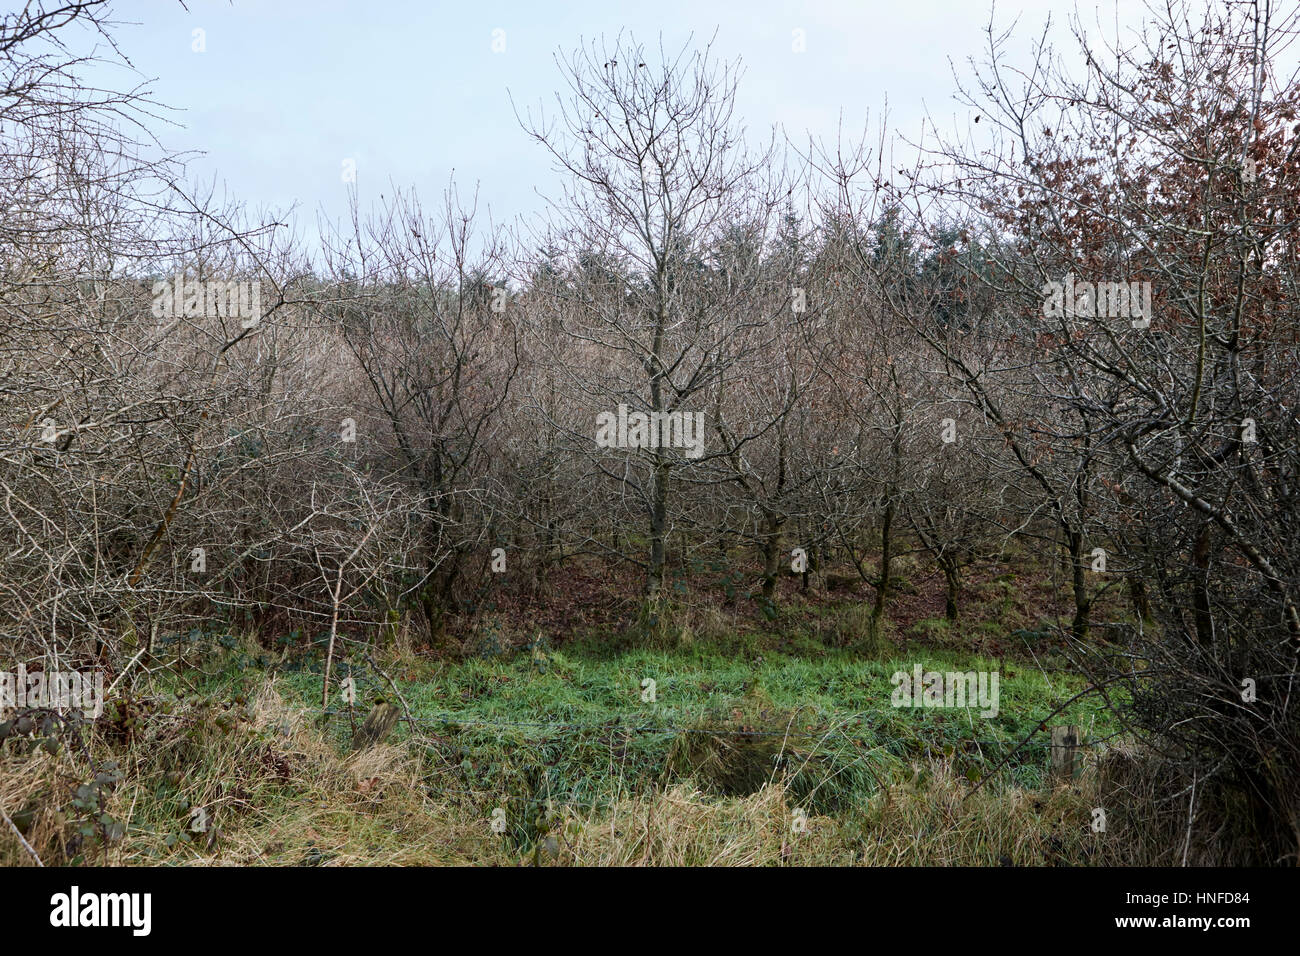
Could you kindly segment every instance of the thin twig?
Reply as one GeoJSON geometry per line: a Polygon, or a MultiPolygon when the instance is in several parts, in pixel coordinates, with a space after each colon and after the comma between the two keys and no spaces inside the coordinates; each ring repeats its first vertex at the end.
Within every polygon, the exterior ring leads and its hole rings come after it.
{"type": "Polygon", "coordinates": [[[38,867],[45,867],[39,856],[34,849],[21,833],[5,811],[0,806],[0,815],[19,841],[22,846],[33,859],[38,867]]]}

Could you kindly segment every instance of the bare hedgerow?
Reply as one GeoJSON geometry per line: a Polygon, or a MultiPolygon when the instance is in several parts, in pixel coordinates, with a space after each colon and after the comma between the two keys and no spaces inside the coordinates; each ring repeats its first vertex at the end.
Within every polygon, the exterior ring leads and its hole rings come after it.
{"type": "MultiPolygon", "coordinates": [[[[1298,469],[1295,277],[1296,84],[1279,73],[1274,41],[1295,33],[1295,18],[1271,18],[1258,8],[1208,11],[1197,24],[1157,15],[1132,46],[1101,50],[1079,24],[1073,34],[1087,55],[1087,80],[1065,74],[1047,47],[1039,47],[1035,84],[1019,90],[1005,86],[1003,39],[990,30],[989,59],[966,95],[989,129],[987,149],[954,142],[940,148],[954,175],[932,188],[960,199],[970,220],[993,225],[956,239],[972,279],[993,293],[993,309],[969,308],[939,319],[911,293],[895,314],[914,328],[983,417],[997,429],[1023,478],[1019,491],[1027,529],[1050,518],[1067,549],[1075,608],[1072,632],[1092,674],[1142,737],[1177,759],[1188,800],[1187,831],[1219,829],[1230,807],[1246,809],[1227,829],[1247,831],[1258,862],[1294,861],[1298,852],[1300,715],[1289,687],[1300,642],[1300,574],[1294,484],[1298,469]],[[1120,646],[1094,653],[1085,645],[1101,596],[1124,583],[1132,599],[1133,621],[1106,621],[1103,632],[1120,646]]],[[[940,237],[933,225],[914,215],[911,226],[931,244],[940,237]]]]}

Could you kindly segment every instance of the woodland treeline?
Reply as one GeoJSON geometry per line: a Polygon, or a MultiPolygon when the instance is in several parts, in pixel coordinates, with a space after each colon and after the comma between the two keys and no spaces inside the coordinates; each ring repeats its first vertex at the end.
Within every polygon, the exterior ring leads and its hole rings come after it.
{"type": "Polygon", "coordinates": [[[624,586],[638,620],[660,622],[689,600],[689,567],[703,556],[735,568],[759,611],[780,601],[779,578],[804,554],[811,589],[832,566],[865,582],[874,621],[888,615],[895,555],[918,549],[945,580],[948,616],[959,620],[968,571],[1014,544],[1066,569],[1067,631],[1090,675],[1144,741],[1176,762],[1179,786],[1217,787],[1273,860],[1300,847],[1300,705],[1291,693],[1300,641],[1299,481],[1297,84],[1283,68],[1297,23],[1258,3],[1173,15],[1118,45],[1080,32],[1014,66],[991,30],[986,58],[954,81],[968,127],[911,144],[889,132],[835,143],[745,137],[733,103],[742,72],[701,45],[673,51],[620,36],[561,57],[554,100],[489,121],[518,124],[568,183],[542,222],[494,230],[470,194],[450,186],[433,206],[397,190],[307,240],[185,181],[184,159],[155,148],[148,91],[83,88],[73,40],[114,28],[97,2],[5,15],[0,30],[0,615],[18,654],[124,668],[176,633],[248,630],[269,641],[292,628],[379,642],[401,625],[433,652],[492,588],[563,596],[569,566],[596,561],[624,586]],[[598,445],[597,416],[627,412],[703,415],[702,451],[598,445]],[[1135,283],[1150,293],[1150,317],[1103,314],[1087,283],[1135,283]],[[1047,309],[1045,288],[1070,280],[1073,308],[1047,309]]]}

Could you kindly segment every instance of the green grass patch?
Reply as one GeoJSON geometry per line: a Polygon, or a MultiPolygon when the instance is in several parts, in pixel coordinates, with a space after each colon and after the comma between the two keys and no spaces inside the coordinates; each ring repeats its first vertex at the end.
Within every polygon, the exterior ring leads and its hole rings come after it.
{"type": "MultiPolygon", "coordinates": [[[[863,806],[883,788],[914,776],[916,766],[935,759],[949,761],[966,780],[980,780],[1061,703],[1084,688],[1078,676],[942,651],[870,661],[830,649],[814,659],[762,649],[693,646],[674,650],[630,650],[591,657],[580,648],[446,663],[416,661],[395,678],[420,728],[420,746],[427,748],[426,781],[430,797],[480,808],[504,807],[521,844],[542,828],[535,821],[554,806],[596,807],[686,781],[722,797],[745,796],[771,780],[787,780],[791,799],[817,814],[841,814],[863,806]],[[999,671],[998,716],[983,718],[976,709],[900,708],[891,705],[894,672],[911,673],[918,662],[925,671],[999,671]]],[[[1047,766],[1046,733],[1040,733],[997,772],[989,787],[1041,787],[1047,766]]],[[[1100,701],[1077,702],[1051,722],[1081,724],[1093,739],[1115,730],[1100,701]]],[[[319,700],[320,674],[303,670],[282,679],[306,705],[319,700]]],[[[375,696],[389,697],[384,683],[360,669],[359,721],[375,696]]],[[[330,728],[341,746],[351,732],[347,717],[335,715],[330,728]]]]}

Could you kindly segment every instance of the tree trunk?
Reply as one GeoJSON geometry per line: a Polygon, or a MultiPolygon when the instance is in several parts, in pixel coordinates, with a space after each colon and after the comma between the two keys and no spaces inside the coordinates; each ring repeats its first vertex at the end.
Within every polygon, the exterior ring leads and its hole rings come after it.
{"type": "Polygon", "coordinates": [[[894,497],[892,491],[883,516],[881,531],[881,568],[876,590],[874,614],[879,619],[883,613],[891,583],[892,573],[892,527],[895,511],[894,497]]]}
{"type": "Polygon", "coordinates": [[[960,580],[959,569],[955,561],[948,559],[943,559],[941,565],[945,579],[946,588],[945,609],[946,620],[955,621],[959,617],[958,602],[960,591],[960,580]]]}
{"type": "Polygon", "coordinates": [[[646,590],[646,602],[652,606],[662,599],[666,560],[665,537],[666,539],[669,467],[661,454],[655,468],[651,521],[651,557],[646,590]]]}
{"type": "Polygon", "coordinates": [[[1128,588],[1131,606],[1135,615],[1143,622],[1149,622],[1153,620],[1153,616],[1145,581],[1140,576],[1134,575],[1128,579],[1128,588]]]}
{"type": "Polygon", "coordinates": [[[1088,596],[1083,555],[1083,537],[1081,533],[1070,529],[1066,530],[1072,574],[1072,585],[1075,608],[1075,613],[1071,626],[1072,637],[1081,642],[1087,638],[1090,627],[1090,608],[1091,602],[1088,596]]]}
{"type": "MultiPolygon", "coordinates": [[[[770,602],[774,597],[779,576],[779,568],[782,555],[781,542],[784,519],[769,513],[764,520],[764,544],[763,548],[764,564],[764,574],[762,596],[770,602]]],[[[806,560],[811,561],[810,555],[806,560]]]]}

